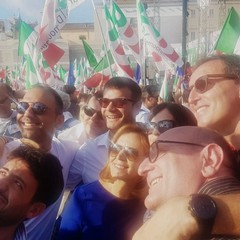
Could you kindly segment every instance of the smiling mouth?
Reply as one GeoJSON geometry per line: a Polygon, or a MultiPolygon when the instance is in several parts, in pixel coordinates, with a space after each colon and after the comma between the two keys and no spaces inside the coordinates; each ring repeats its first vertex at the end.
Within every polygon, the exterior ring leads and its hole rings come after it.
{"type": "Polygon", "coordinates": [[[26,122],[21,122],[22,125],[26,128],[33,128],[37,127],[38,128],[42,128],[43,127],[43,123],[42,122],[40,123],[26,122]]]}
{"type": "Polygon", "coordinates": [[[149,185],[150,185],[150,187],[154,186],[156,184],[160,181],[162,177],[159,177],[155,178],[151,181],[149,185]]]}
{"type": "Polygon", "coordinates": [[[116,163],[112,164],[115,165],[113,166],[119,169],[124,169],[128,168],[120,164],[116,163]]]}

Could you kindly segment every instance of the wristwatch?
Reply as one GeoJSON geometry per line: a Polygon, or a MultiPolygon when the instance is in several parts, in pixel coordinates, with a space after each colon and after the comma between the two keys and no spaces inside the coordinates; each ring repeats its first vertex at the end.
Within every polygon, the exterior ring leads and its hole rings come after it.
{"type": "Polygon", "coordinates": [[[192,194],[190,199],[188,208],[190,211],[193,217],[196,219],[200,229],[199,234],[193,239],[201,239],[201,240],[209,238],[210,235],[212,230],[215,219],[217,212],[217,208],[216,204],[213,199],[209,196],[205,194],[192,194]]]}

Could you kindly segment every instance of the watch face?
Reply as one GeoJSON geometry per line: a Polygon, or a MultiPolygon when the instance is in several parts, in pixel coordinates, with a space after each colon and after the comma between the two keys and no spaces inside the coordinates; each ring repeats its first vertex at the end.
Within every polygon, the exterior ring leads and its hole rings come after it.
{"type": "Polygon", "coordinates": [[[195,216],[200,219],[210,219],[215,218],[217,211],[216,205],[215,203],[209,196],[205,195],[198,194],[192,196],[191,206],[195,216]]]}

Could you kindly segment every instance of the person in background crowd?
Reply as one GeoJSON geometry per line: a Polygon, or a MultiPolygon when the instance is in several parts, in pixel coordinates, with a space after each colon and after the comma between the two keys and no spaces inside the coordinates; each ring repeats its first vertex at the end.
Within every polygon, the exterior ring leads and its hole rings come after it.
{"type": "Polygon", "coordinates": [[[148,138],[144,130],[138,126],[129,124],[122,127],[114,134],[109,147],[109,155],[108,160],[104,168],[100,173],[100,178],[99,180],[76,188],[67,205],[62,217],[60,228],[57,239],[68,239],[105,240],[109,239],[120,240],[125,240],[130,239],[135,231],[142,223],[142,218],[145,210],[143,202],[146,195],[146,183],[145,179],[139,176],[137,172],[140,164],[148,154],[149,148],[148,138]]]}
{"type": "Polygon", "coordinates": [[[197,121],[192,112],[187,108],[182,105],[175,103],[169,102],[165,102],[157,105],[150,111],[149,120],[149,124],[146,125],[149,129],[149,138],[150,144],[154,142],[160,134],[164,132],[169,129],[179,126],[197,126],[197,121]]]}
{"type": "MultiPolygon", "coordinates": [[[[227,141],[238,149],[240,148],[240,112],[238,108],[240,104],[240,56],[236,55],[215,55],[203,59],[197,64],[190,79],[189,86],[189,105],[196,117],[199,126],[210,128],[218,131],[227,141]]],[[[169,240],[191,239],[197,233],[202,231],[201,227],[194,217],[186,210],[189,202],[189,197],[183,198],[183,197],[168,202],[162,207],[158,209],[152,219],[144,227],[139,233],[142,236],[148,232],[152,233],[153,239],[161,238],[163,235],[168,237],[169,240]],[[168,216],[168,221],[164,218],[164,216],[168,216]],[[179,221],[181,219],[187,219],[184,221],[179,221]],[[174,208],[174,214],[171,213],[174,208]],[[177,221],[180,225],[176,225],[177,221]]],[[[213,197],[217,205],[218,211],[213,228],[212,233],[215,234],[236,235],[240,236],[239,215],[240,217],[239,204],[240,194],[231,194],[228,196],[213,197]]]]}
{"type": "Polygon", "coordinates": [[[60,90],[56,90],[59,95],[61,98],[63,102],[63,108],[64,122],[62,126],[57,130],[56,134],[57,136],[62,132],[65,130],[70,128],[80,123],[81,122],[77,119],[79,118],[74,118],[72,114],[68,111],[71,104],[70,100],[70,96],[66,93],[60,90]]]}
{"type": "Polygon", "coordinates": [[[70,112],[74,118],[78,119],[80,108],[78,105],[78,103],[77,96],[75,94],[76,90],[75,86],[71,85],[64,85],[63,88],[63,92],[67,93],[68,94],[69,94],[71,104],[70,105],[68,109],[69,113],[70,112]]]}
{"type": "Polygon", "coordinates": [[[101,96],[102,98],[102,93],[98,92],[91,96],[88,101],[87,104],[81,107],[80,113],[82,116],[81,122],[74,126],[60,133],[58,136],[59,140],[60,139],[78,142],[79,146],[80,146],[88,139],[92,139],[106,132],[107,128],[104,120],[103,119],[101,112],[101,107],[98,100],[101,96]]]}
{"type": "MultiPolygon", "coordinates": [[[[211,231],[217,212],[217,208],[211,198],[205,194],[213,194],[217,195],[221,194],[240,193],[240,180],[237,178],[239,169],[237,167],[237,154],[234,150],[221,135],[214,131],[209,129],[192,126],[184,126],[171,129],[161,134],[157,140],[151,145],[150,149],[149,158],[147,158],[139,165],[139,174],[147,179],[149,189],[149,193],[145,200],[145,204],[147,208],[154,211],[168,200],[175,197],[182,196],[188,196],[192,194],[192,202],[189,202],[189,211],[192,211],[193,217],[197,213],[196,218],[202,222],[202,233],[196,235],[197,239],[212,239],[211,231]],[[201,209],[197,209],[196,203],[204,205],[201,209]],[[206,217],[200,220],[201,216],[206,217]]],[[[213,239],[237,239],[229,236],[222,236],[213,239]]],[[[150,239],[144,237],[140,234],[138,239],[150,239]]]]}
{"type": "Polygon", "coordinates": [[[3,136],[16,138],[20,138],[21,137],[21,133],[17,125],[16,121],[16,117],[17,113],[16,111],[12,109],[12,105],[13,99],[15,102],[15,99],[14,92],[10,86],[4,83],[0,83],[0,135],[3,136]]]}
{"type": "Polygon", "coordinates": [[[21,239],[28,239],[23,222],[24,220],[33,218],[40,214],[60,197],[64,186],[64,184],[61,165],[58,159],[50,153],[45,153],[30,147],[20,146],[11,152],[6,163],[0,168],[0,196],[1,201],[0,208],[0,240],[8,240],[12,239],[16,240],[21,239]]]}
{"type": "Polygon", "coordinates": [[[136,117],[136,122],[148,123],[149,119],[150,110],[155,106],[158,104],[159,98],[159,90],[157,86],[155,85],[147,85],[142,88],[142,105],[140,110],[136,117]]]}

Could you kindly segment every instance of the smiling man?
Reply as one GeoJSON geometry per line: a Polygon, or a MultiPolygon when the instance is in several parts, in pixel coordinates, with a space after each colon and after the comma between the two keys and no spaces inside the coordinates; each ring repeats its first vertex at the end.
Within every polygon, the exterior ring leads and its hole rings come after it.
{"type": "Polygon", "coordinates": [[[219,55],[206,58],[199,62],[196,66],[189,83],[190,92],[189,97],[189,105],[194,114],[197,119],[199,126],[213,129],[219,132],[228,142],[232,144],[238,149],[240,149],[240,113],[239,109],[240,103],[240,56],[236,55],[219,55]]]}
{"type": "Polygon", "coordinates": [[[84,183],[94,182],[92,181],[98,180],[100,171],[106,163],[109,143],[113,134],[123,125],[128,124],[135,123],[135,118],[139,111],[141,106],[141,89],[137,83],[130,78],[122,77],[113,77],[105,84],[103,92],[103,97],[98,99],[99,101],[103,118],[109,131],[97,137],[86,142],[79,150],[71,167],[70,172],[70,178],[74,180],[74,176],[76,177],[80,174],[82,177],[84,183]]]}
{"type": "Polygon", "coordinates": [[[24,146],[20,146],[20,147],[11,152],[5,165],[0,168],[0,240],[12,239],[17,240],[22,239],[27,239],[27,234],[24,226],[23,221],[27,219],[33,218],[42,213],[45,209],[56,201],[61,195],[64,185],[61,165],[58,159],[51,154],[42,152],[32,148],[24,146]]]}
{"type": "MultiPolygon", "coordinates": [[[[203,128],[191,126],[184,126],[171,129],[163,133],[159,137],[150,147],[150,151],[149,158],[144,160],[139,167],[139,174],[146,177],[149,188],[149,193],[145,200],[145,204],[147,208],[154,211],[171,199],[175,197],[187,196],[192,195],[192,198],[187,207],[189,211],[197,220],[202,228],[198,239],[209,239],[211,231],[217,212],[217,208],[214,202],[207,194],[221,195],[220,194],[240,193],[240,182],[236,177],[238,173],[236,152],[232,149],[225,139],[215,131],[203,128]],[[203,205],[198,209],[196,204],[200,202],[203,205]]],[[[154,238],[144,238],[140,231],[139,235],[137,239],[156,239],[154,238]]],[[[232,239],[230,238],[220,238],[223,239],[232,239]]]]}

